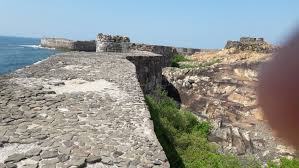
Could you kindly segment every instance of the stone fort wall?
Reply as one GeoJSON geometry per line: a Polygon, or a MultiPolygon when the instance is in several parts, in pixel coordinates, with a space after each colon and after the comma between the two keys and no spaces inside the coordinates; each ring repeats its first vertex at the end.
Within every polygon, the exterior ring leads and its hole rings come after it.
{"type": "Polygon", "coordinates": [[[58,54],[36,64],[24,68],[4,77],[0,77],[0,115],[3,119],[0,125],[1,146],[0,151],[0,167],[45,167],[147,167],[166,168],[170,167],[166,155],[155,134],[149,110],[144,100],[144,91],[149,90],[160,81],[159,59],[160,55],[148,52],[134,51],[126,53],[104,52],[67,52],[58,54]]]}
{"type": "Polygon", "coordinates": [[[62,50],[77,51],[81,51],[94,52],[96,49],[96,44],[94,40],[92,41],[75,41],[67,39],[61,38],[42,38],[41,41],[41,45],[42,47],[53,48],[62,50]]]}
{"type": "Polygon", "coordinates": [[[128,37],[114,36],[99,34],[96,39],[96,41],[74,41],[66,39],[60,38],[43,38],[41,41],[41,46],[43,47],[54,48],[58,49],[74,51],[101,52],[113,52],[112,50],[116,50],[114,52],[118,52],[120,51],[124,52],[122,48],[126,48],[128,53],[131,50],[146,51],[155,53],[164,56],[162,60],[162,66],[166,66],[170,65],[170,61],[173,56],[177,54],[187,55],[191,55],[196,52],[200,52],[205,49],[189,48],[176,47],[170,46],[156,45],[136,43],[132,43],[128,37]]]}

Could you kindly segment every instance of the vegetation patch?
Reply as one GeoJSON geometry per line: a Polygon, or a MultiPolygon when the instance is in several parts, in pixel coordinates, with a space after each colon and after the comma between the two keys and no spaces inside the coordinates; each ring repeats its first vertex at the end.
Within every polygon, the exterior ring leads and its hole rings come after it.
{"type": "Polygon", "coordinates": [[[180,65],[180,62],[190,62],[191,60],[182,55],[176,55],[172,58],[171,63],[171,67],[175,67],[183,69],[188,68],[203,68],[211,66],[217,63],[219,63],[222,61],[219,59],[215,59],[208,62],[199,64],[194,62],[190,63],[181,63],[180,65]]]}
{"type": "Polygon", "coordinates": [[[230,155],[222,155],[217,153],[215,146],[208,142],[207,137],[212,126],[207,122],[201,122],[190,112],[180,109],[176,102],[167,96],[166,92],[158,90],[151,95],[146,96],[146,101],[149,107],[155,127],[155,131],[158,138],[165,151],[166,154],[172,167],[178,168],[182,167],[199,168],[220,168],[243,167],[236,157],[230,155]]]}
{"type": "Polygon", "coordinates": [[[273,161],[269,161],[267,164],[267,167],[270,168],[299,168],[299,160],[297,159],[293,159],[281,158],[280,161],[280,163],[274,163],[273,161]]]}
{"type": "MultiPolygon", "coordinates": [[[[145,98],[148,105],[155,128],[155,132],[165,152],[170,163],[171,167],[178,168],[245,168],[260,168],[262,164],[255,160],[247,158],[240,160],[236,156],[225,154],[219,154],[216,147],[212,143],[208,142],[207,137],[212,127],[208,122],[200,121],[190,112],[179,108],[179,105],[172,99],[168,97],[166,92],[159,89],[146,96],[145,98]]],[[[299,168],[299,163],[297,160],[281,159],[281,163],[279,164],[270,161],[268,164],[262,167],[275,168],[299,168]]]]}
{"type": "Polygon", "coordinates": [[[179,64],[179,68],[183,69],[188,68],[203,68],[208,67],[221,62],[221,60],[219,59],[215,59],[208,62],[199,64],[194,63],[196,64],[187,64],[189,63],[185,64],[179,64]]]}
{"type": "Polygon", "coordinates": [[[171,61],[171,67],[179,67],[180,66],[179,63],[180,62],[190,61],[190,59],[188,59],[182,55],[178,54],[174,56],[171,61]]]}

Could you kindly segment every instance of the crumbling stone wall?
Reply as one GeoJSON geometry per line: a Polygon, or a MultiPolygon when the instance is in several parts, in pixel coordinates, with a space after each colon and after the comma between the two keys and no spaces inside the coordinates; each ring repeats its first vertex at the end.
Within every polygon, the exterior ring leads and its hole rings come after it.
{"type": "Polygon", "coordinates": [[[97,46],[96,48],[96,52],[128,52],[130,40],[128,37],[122,36],[116,36],[100,34],[97,37],[96,42],[97,46]]]}
{"type": "Polygon", "coordinates": [[[92,41],[75,41],[67,39],[61,38],[42,38],[41,41],[41,45],[42,47],[53,48],[62,50],[77,51],[81,51],[94,52],[96,49],[96,44],[94,40],[92,41]]]}
{"type": "Polygon", "coordinates": [[[75,51],[79,51],[94,52],[96,49],[96,41],[94,40],[90,41],[75,41],[74,44],[74,48],[71,50],[75,51]]]}
{"type": "Polygon", "coordinates": [[[160,55],[150,54],[147,56],[142,55],[138,56],[127,56],[126,58],[134,64],[136,68],[137,78],[143,91],[145,94],[149,93],[162,84],[162,67],[163,61],[162,63],[163,57],[160,55]]]}
{"type": "Polygon", "coordinates": [[[161,62],[162,67],[166,67],[169,66],[172,58],[175,54],[178,54],[177,50],[175,48],[166,46],[150,45],[145,44],[141,44],[131,43],[129,49],[130,47],[130,50],[146,51],[162,55],[163,56],[161,62]]]}
{"type": "Polygon", "coordinates": [[[116,36],[109,35],[105,35],[101,33],[99,33],[95,41],[74,41],[66,39],[60,38],[43,38],[41,41],[41,46],[51,48],[74,51],[100,52],[129,52],[133,50],[146,51],[162,55],[164,57],[159,61],[163,62],[160,64],[164,67],[170,66],[170,63],[173,56],[177,54],[186,55],[191,55],[197,52],[201,52],[203,49],[189,48],[181,48],[169,46],[155,45],[144,44],[136,43],[130,43],[129,37],[116,35],[116,36]]]}
{"type": "Polygon", "coordinates": [[[240,37],[240,41],[228,41],[225,47],[225,49],[235,49],[239,51],[254,51],[260,53],[269,53],[273,52],[276,48],[273,46],[264,41],[264,39],[262,38],[240,37]]]}
{"type": "Polygon", "coordinates": [[[135,43],[131,43],[129,48],[132,50],[147,51],[159,54],[163,56],[164,56],[162,60],[162,66],[165,67],[170,66],[170,64],[171,60],[174,55],[179,54],[189,56],[197,52],[201,52],[202,50],[203,49],[187,48],[180,48],[168,46],[155,45],[141,44],[135,43]]]}
{"type": "Polygon", "coordinates": [[[178,54],[189,56],[192,55],[197,52],[201,52],[202,50],[203,49],[191,48],[187,48],[177,47],[179,48],[174,48],[176,49],[178,54]]]}
{"type": "Polygon", "coordinates": [[[42,38],[41,41],[41,46],[43,47],[59,49],[72,50],[74,47],[74,41],[62,38],[42,38]]]}
{"type": "Polygon", "coordinates": [[[125,57],[134,64],[136,68],[137,78],[144,93],[149,93],[159,85],[161,85],[162,81],[162,67],[164,64],[165,59],[166,49],[170,49],[167,54],[173,54],[169,51],[172,51],[170,47],[169,48],[163,47],[156,47],[152,46],[140,45],[131,44],[129,38],[124,36],[115,36],[109,35],[99,34],[96,41],[97,45],[96,52],[101,53],[110,53],[110,56],[116,57],[120,54],[129,54],[125,57]],[[153,53],[161,53],[164,57],[158,54],[153,53]],[[144,52],[146,51],[152,51],[150,52],[144,52]],[[131,55],[130,53],[135,53],[131,55]]]}

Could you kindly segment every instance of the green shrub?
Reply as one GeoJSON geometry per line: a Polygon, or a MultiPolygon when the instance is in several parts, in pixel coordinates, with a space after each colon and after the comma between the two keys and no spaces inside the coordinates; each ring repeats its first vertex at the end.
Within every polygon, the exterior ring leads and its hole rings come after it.
{"type": "Polygon", "coordinates": [[[171,67],[179,67],[179,62],[190,61],[190,60],[186,58],[182,55],[177,54],[177,55],[174,56],[171,60],[171,67]]]}
{"type": "Polygon", "coordinates": [[[195,116],[192,113],[185,110],[181,110],[175,101],[168,97],[167,96],[166,92],[161,91],[157,91],[150,95],[146,96],[146,101],[149,107],[150,113],[151,111],[151,116],[154,122],[156,134],[160,142],[163,147],[171,165],[171,167],[189,167],[193,168],[208,167],[220,167],[242,167],[238,161],[235,157],[228,155],[221,155],[216,152],[216,148],[207,141],[207,136],[212,127],[208,122],[199,122],[195,116]]]}
{"type": "Polygon", "coordinates": [[[271,161],[269,163],[268,161],[267,168],[299,168],[299,160],[296,159],[292,160],[285,158],[281,158],[280,160],[280,164],[275,163],[271,161]]]}
{"type": "MultiPolygon", "coordinates": [[[[179,105],[172,99],[168,97],[166,92],[158,89],[153,94],[145,96],[146,102],[148,105],[155,128],[155,132],[168,158],[171,167],[178,168],[185,168],[183,167],[192,168],[258,168],[262,167],[260,163],[253,158],[243,158],[241,161],[232,155],[222,155],[216,152],[217,148],[215,146],[208,142],[207,137],[212,127],[209,122],[201,122],[190,112],[180,109],[179,105]]],[[[272,168],[299,168],[299,161],[282,158],[280,164],[269,162],[265,167],[272,168]]]]}
{"type": "Polygon", "coordinates": [[[212,60],[208,62],[200,64],[186,64],[178,65],[178,67],[182,69],[187,68],[203,68],[211,66],[217,63],[219,63],[222,61],[219,59],[215,59],[213,60],[212,60]]]}

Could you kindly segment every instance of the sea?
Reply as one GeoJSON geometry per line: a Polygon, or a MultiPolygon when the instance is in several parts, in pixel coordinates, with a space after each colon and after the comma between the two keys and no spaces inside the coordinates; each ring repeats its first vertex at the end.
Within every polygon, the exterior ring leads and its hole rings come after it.
{"type": "Polygon", "coordinates": [[[47,58],[59,52],[53,49],[44,48],[40,47],[40,39],[38,38],[32,38],[14,37],[10,37],[0,36],[0,75],[6,74],[12,72],[16,70],[32,64],[47,58]]]}

